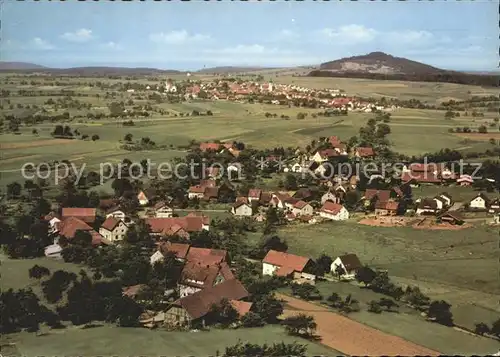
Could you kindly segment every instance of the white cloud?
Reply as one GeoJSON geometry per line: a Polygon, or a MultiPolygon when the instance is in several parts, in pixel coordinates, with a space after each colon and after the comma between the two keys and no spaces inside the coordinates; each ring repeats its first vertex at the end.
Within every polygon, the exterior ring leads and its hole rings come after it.
{"type": "Polygon", "coordinates": [[[173,31],[166,33],[162,33],[164,32],[150,34],[149,39],[153,42],[159,43],[174,44],[182,44],[194,42],[199,42],[211,39],[209,35],[197,34],[191,34],[184,30],[179,31],[173,31]]]}
{"type": "Polygon", "coordinates": [[[101,44],[100,47],[104,49],[113,50],[122,50],[123,48],[121,45],[115,42],[111,41],[109,41],[109,42],[101,44]]]}
{"type": "Polygon", "coordinates": [[[308,65],[320,63],[323,59],[306,55],[302,52],[277,48],[269,48],[259,44],[243,45],[241,44],[237,46],[217,49],[207,49],[203,51],[204,55],[203,60],[208,63],[220,65],[244,65],[283,66],[308,65]]]}
{"type": "Polygon", "coordinates": [[[369,42],[375,39],[378,33],[375,29],[367,28],[362,25],[351,24],[351,25],[342,26],[337,29],[325,28],[319,31],[319,34],[324,38],[335,40],[336,42],[349,43],[360,43],[369,42]]]}
{"type": "Polygon", "coordinates": [[[55,48],[54,46],[47,41],[42,39],[38,37],[34,37],[30,42],[28,46],[28,48],[32,49],[41,50],[51,50],[55,48]]]}
{"type": "Polygon", "coordinates": [[[94,37],[93,33],[92,35],[92,30],[83,28],[77,30],[73,32],[67,32],[61,35],[61,38],[71,42],[81,43],[91,41],[94,37]]]}

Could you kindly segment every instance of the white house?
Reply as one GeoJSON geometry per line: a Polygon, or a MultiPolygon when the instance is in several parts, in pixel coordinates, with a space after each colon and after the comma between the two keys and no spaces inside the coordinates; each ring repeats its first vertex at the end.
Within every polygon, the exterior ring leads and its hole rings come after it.
{"type": "Polygon", "coordinates": [[[59,244],[55,243],[54,244],[47,246],[44,249],[44,253],[46,257],[54,258],[56,259],[60,259],[61,257],[62,248],[59,244]]]}
{"type": "Polygon", "coordinates": [[[58,218],[56,217],[53,217],[49,222],[49,233],[55,233],[57,230],[57,224],[62,221],[58,218]]]}
{"type": "Polygon", "coordinates": [[[292,276],[294,280],[298,279],[315,282],[315,276],[313,266],[314,264],[310,258],[295,255],[287,253],[270,250],[263,259],[262,272],[264,276],[270,276],[274,275],[279,276],[292,276]]]}
{"type": "Polygon", "coordinates": [[[469,207],[472,209],[480,210],[484,210],[487,209],[489,201],[489,200],[483,193],[479,193],[478,195],[469,202],[469,207]]]}
{"type": "Polygon", "coordinates": [[[231,210],[231,213],[236,216],[251,216],[252,214],[252,208],[248,203],[239,201],[241,202],[236,202],[233,206],[231,210]]]}
{"type": "Polygon", "coordinates": [[[173,209],[164,202],[160,200],[154,207],[154,213],[156,218],[165,218],[172,217],[173,215],[173,209]]]}
{"type": "Polygon", "coordinates": [[[296,216],[307,215],[305,216],[310,216],[313,214],[314,210],[312,206],[308,203],[304,201],[301,200],[292,205],[291,212],[296,216]]]}
{"type": "Polygon", "coordinates": [[[261,199],[262,191],[259,189],[250,189],[248,193],[248,202],[250,203],[254,201],[258,201],[261,199]]]}
{"type": "Polygon", "coordinates": [[[349,213],[345,207],[339,204],[328,201],[326,201],[321,208],[319,214],[322,217],[331,220],[337,220],[335,221],[343,220],[347,220],[349,217],[349,213]]]}
{"type": "Polygon", "coordinates": [[[142,190],[138,193],[137,197],[138,201],[141,206],[146,206],[149,202],[149,200],[144,192],[142,190]]]}
{"type": "Polygon", "coordinates": [[[233,163],[233,164],[228,165],[227,170],[229,179],[235,179],[239,178],[239,174],[241,173],[241,164],[237,163],[233,163]]]}
{"type": "Polygon", "coordinates": [[[122,220],[112,217],[108,217],[103,223],[99,229],[99,234],[109,241],[113,242],[122,241],[125,237],[128,230],[128,226],[122,220]]]}
{"type": "Polygon", "coordinates": [[[328,201],[339,204],[340,203],[340,199],[335,193],[330,190],[328,190],[321,198],[321,204],[323,204],[328,201]]]}
{"type": "Polygon", "coordinates": [[[106,216],[106,218],[112,217],[118,219],[125,220],[126,216],[125,212],[117,207],[116,207],[107,211],[106,216]]]}
{"type": "Polygon", "coordinates": [[[200,199],[204,197],[204,195],[206,187],[204,186],[197,185],[195,186],[191,186],[188,191],[188,199],[191,199],[189,200],[196,198],[200,199]]]}
{"type": "Polygon", "coordinates": [[[449,206],[448,207],[452,205],[453,201],[452,197],[448,194],[446,193],[442,193],[436,197],[440,198],[440,199],[445,202],[445,206],[449,206]]]}
{"type": "Polygon", "coordinates": [[[348,254],[337,257],[332,263],[331,266],[331,272],[335,276],[339,265],[344,269],[344,274],[340,275],[340,278],[346,280],[351,280],[355,278],[356,273],[362,266],[362,265],[358,257],[354,254],[348,254]]]}
{"type": "Polygon", "coordinates": [[[438,211],[439,210],[443,209],[446,205],[446,201],[445,201],[440,197],[438,196],[433,199],[436,203],[438,211]]]}

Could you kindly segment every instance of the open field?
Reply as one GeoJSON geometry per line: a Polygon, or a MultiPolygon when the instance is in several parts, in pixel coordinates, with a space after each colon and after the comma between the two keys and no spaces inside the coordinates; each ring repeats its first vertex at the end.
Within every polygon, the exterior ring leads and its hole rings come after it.
{"type": "Polygon", "coordinates": [[[215,356],[217,351],[223,355],[226,346],[234,344],[240,341],[261,344],[279,342],[291,343],[295,342],[308,345],[306,354],[311,355],[337,356],[342,354],[323,345],[287,335],[281,326],[268,326],[259,328],[228,330],[217,330],[193,332],[170,332],[159,330],[151,330],[140,328],[122,328],[110,326],[103,326],[89,329],[71,328],[64,330],[53,330],[43,336],[27,333],[23,333],[3,336],[0,340],[2,344],[14,342],[15,346],[2,347],[2,354],[10,356],[84,356],[88,357],[101,356],[215,356]]]}
{"type": "Polygon", "coordinates": [[[398,337],[386,334],[382,332],[359,323],[331,311],[327,308],[284,295],[280,295],[287,303],[283,316],[290,316],[305,312],[307,314],[314,317],[317,324],[317,333],[321,338],[323,343],[339,350],[344,353],[351,355],[379,356],[384,355],[394,356],[399,355],[405,356],[420,355],[436,356],[440,354],[439,352],[426,348],[404,340],[398,337]]]}
{"type": "Polygon", "coordinates": [[[485,88],[477,86],[472,86],[447,83],[414,82],[398,81],[388,81],[361,79],[342,78],[300,77],[281,76],[277,75],[273,79],[276,83],[293,84],[311,88],[339,88],[343,89],[350,95],[355,95],[365,97],[396,97],[402,99],[409,99],[413,98],[432,103],[437,103],[451,99],[458,100],[462,100],[467,98],[472,95],[496,95],[500,94],[499,90],[495,88],[485,88]]]}
{"type": "Polygon", "coordinates": [[[432,283],[436,285],[429,285],[429,294],[432,298],[435,290],[437,296],[445,291],[449,292],[449,300],[452,305],[473,304],[500,312],[497,295],[500,291],[497,275],[491,273],[498,270],[498,259],[495,254],[498,244],[498,230],[485,226],[476,226],[475,228],[457,231],[433,230],[417,230],[410,227],[375,227],[358,224],[354,222],[337,222],[306,226],[291,226],[283,228],[279,235],[287,240],[290,252],[315,258],[324,253],[331,256],[336,256],[348,253],[358,254],[363,264],[388,270],[391,277],[404,278],[407,284],[419,285],[423,283],[432,283]]]}
{"type": "MultiPolygon", "coordinates": [[[[457,330],[434,323],[428,322],[409,308],[400,307],[400,313],[384,312],[380,314],[369,313],[364,306],[360,312],[351,313],[348,318],[325,306],[296,299],[286,295],[281,295],[287,302],[289,308],[285,310],[285,316],[302,312],[314,316],[318,326],[317,332],[322,338],[322,342],[347,354],[354,355],[436,355],[440,354],[455,355],[479,355],[495,353],[498,347],[498,342],[489,338],[473,336],[457,330]]],[[[342,297],[350,293],[360,301],[361,306],[373,299],[379,299],[382,295],[344,283],[321,283],[317,286],[325,299],[333,292],[338,292],[342,297]]]]}

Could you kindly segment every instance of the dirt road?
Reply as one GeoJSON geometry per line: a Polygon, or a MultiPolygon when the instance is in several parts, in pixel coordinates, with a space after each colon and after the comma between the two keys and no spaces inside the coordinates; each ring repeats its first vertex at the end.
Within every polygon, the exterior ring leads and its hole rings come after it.
{"type": "Polygon", "coordinates": [[[305,301],[293,298],[285,295],[279,294],[280,298],[286,301],[284,316],[288,316],[301,313],[313,316],[317,324],[317,334],[322,338],[321,343],[336,350],[351,356],[380,356],[384,355],[389,356],[413,356],[418,355],[439,356],[440,353],[418,345],[395,336],[390,335],[347,318],[335,313],[328,309],[305,301]]]}

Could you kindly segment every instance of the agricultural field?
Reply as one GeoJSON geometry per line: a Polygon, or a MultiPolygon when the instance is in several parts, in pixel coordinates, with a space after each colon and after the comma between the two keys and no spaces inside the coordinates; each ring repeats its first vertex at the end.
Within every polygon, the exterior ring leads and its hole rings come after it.
{"type": "Polygon", "coordinates": [[[458,231],[438,230],[440,231],[418,230],[408,227],[377,227],[361,225],[353,221],[309,225],[287,226],[280,231],[280,236],[286,239],[292,253],[312,257],[318,257],[323,253],[334,256],[350,253],[356,253],[363,264],[376,268],[387,269],[391,277],[397,279],[402,278],[401,283],[405,285],[416,285],[427,284],[428,295],[444,298],[454,305],[474,304],[500,313],[497,296],[500,292],[497,275],[493,273],[498,270],[498,258],[495,253],[498,246],[498,229],[481,225],[458,231]]]}

